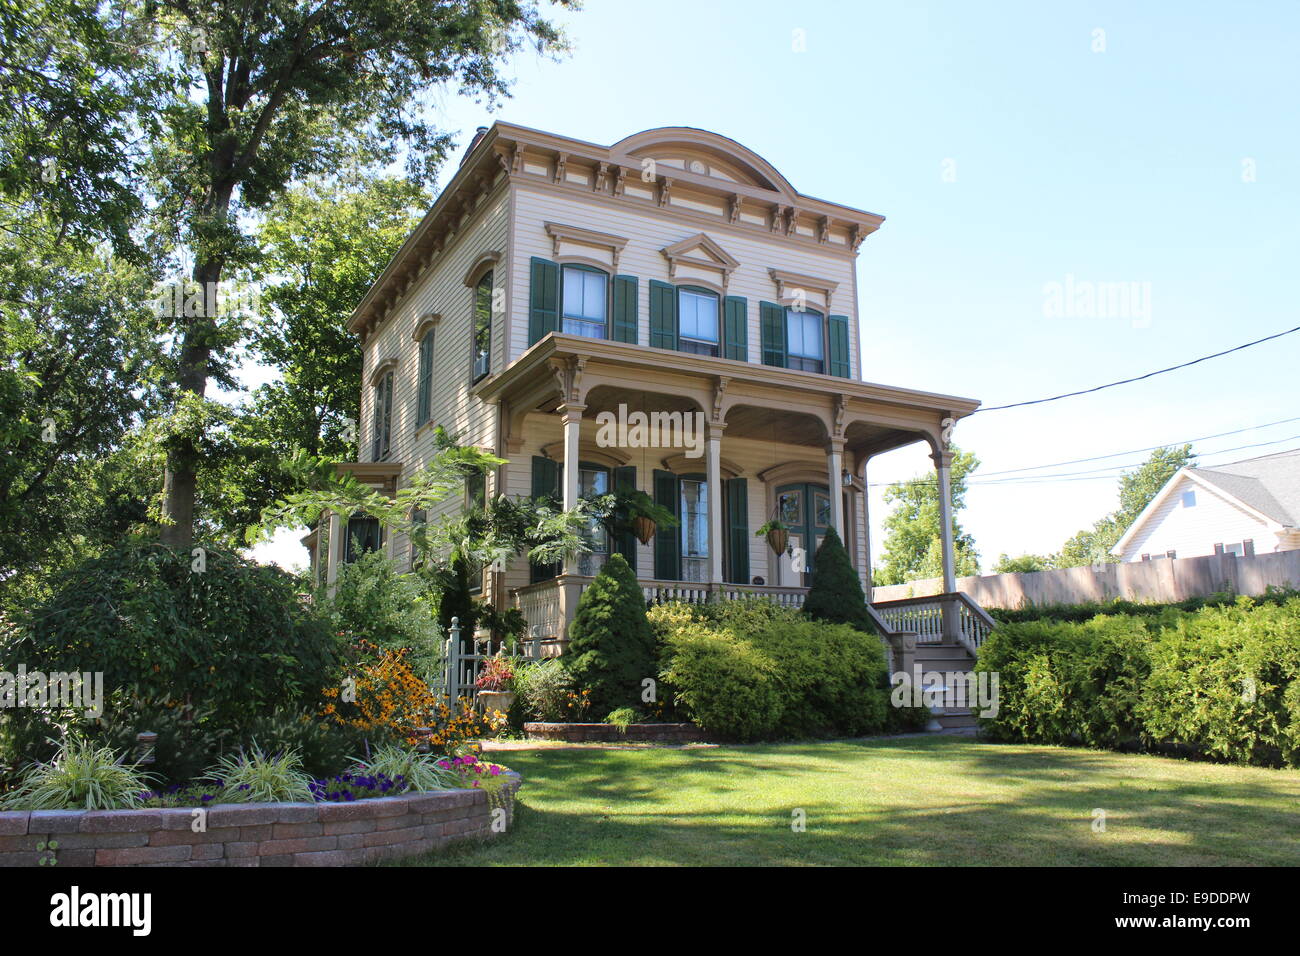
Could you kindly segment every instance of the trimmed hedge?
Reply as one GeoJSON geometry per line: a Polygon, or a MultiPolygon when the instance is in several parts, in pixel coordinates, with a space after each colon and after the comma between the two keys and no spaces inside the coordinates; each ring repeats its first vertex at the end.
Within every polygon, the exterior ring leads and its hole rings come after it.
{"type": "Polygon", "coordinates": [[[744,741],[766,739],[855,736],[881,732],[890,725],[887,668],[879,639],[846,625],[812,621],[795,611],[761,599],[709,605],[665,604],[651,609],[649,616],[661,646],[661,682],[694,722],[711,735],[744,741]]]}
{"type": "Polygon", "coordinates": [[[1041,620],[998,627],[982,648],[976,670],[1000,673],[1000,698],[997,716],[980,719],[984,731],[993,739],[1171,751],[1236,762],[1300,766],[1300,598],[1290,597],[1279,603],[1240,598],[1229,607],[1207,606],[1191,613],[1167,608],[1155,615],[1099,615],[1083,623],[1041,620]]]}
{"type": "MultiPolygon", "coordinates": [[[[1136,602],[1123,599],[1116,599],[1104,602],[1085,602],[1074,604],[1031,604],[1016,608],[987,607],[988,614],[1001,624],[1012,624],[1043,620],[1082,622],[1088,621],[1099,615],[1144,615],[1157,616],[1168,610],[1191,612],[1207,607],[1220,607],[1233,606],[1238,596],[1229,592],[1217,592],[1210,595],[1190,598],[1179,602],[1157,603],[1136,602]]],[[[1300,594],[1294,590],[1271,587],[1263,595],[1252,598],[1253,602],[1280,604],[1300,594]]]]}

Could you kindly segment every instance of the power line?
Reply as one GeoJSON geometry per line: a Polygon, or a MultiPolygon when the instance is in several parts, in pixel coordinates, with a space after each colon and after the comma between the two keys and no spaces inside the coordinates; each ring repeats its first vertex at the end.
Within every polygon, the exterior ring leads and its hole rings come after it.
{"type": "Polygon", "coordinates": [[[1191,366],[1215,358],[1230,354],[1299,331],[1300,325],[1293,328],[1219,352],[1166,368],[1161,369],[1138,376],[1090,388],[1039,399],[1020,402],[999,406],[982,407],[975,410],[972,414],[989,411],[1010,409],[1060,400],[1065,398],[1094,393],[1106,389],[1147,379],[1151,377],[1191,366]]]}
{"type": "Polygon", "coordinates": [[[1264,424],[1234,430],[1207,436],[1164,443],[1152,446],[1086,458],[1049,463],[1045,464],[985,473],[980,476],[982,478],[1067,465],[1091,462],[1125,455],[1151,451],[1161,448],[1167,448],[1234,435],[1254,430],[1259,430],[1286,423],[1300,421],[1300,416],[1264,424]]]}

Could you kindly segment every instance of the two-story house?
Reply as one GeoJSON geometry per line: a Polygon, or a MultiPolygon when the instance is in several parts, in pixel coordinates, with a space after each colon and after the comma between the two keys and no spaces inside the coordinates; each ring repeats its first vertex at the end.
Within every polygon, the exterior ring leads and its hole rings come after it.
{"type": "MultiPolygon", "coordinates": [[[[431,455],[435,424],[509,460],[489,479],[487,493],[554,496],[570,508],[582,496],[626,485],[644,490],[679,516],[677,528],[660,528],[651,541],[613,540],[593,529],[592,550],[562,567],[534,567],[523,559],[502,572],[485,572],[482,587],[491,600],[523,608],[532,638],[557,651],[581,592],[611,551],[622,551],[652,598],[716,599],[750,591],[801,604],[815,549],[828,528],[836,527],[866,585],[870,579],[865,469],[872,456],[919,440],[930,444],[946,508],[949,456],[942,440],[945,421],[971,414],[977,401],[863,381],[871,344],[860,341],[855,260],[882,216],[803,195],[758,154],[719,134],[693,128],[652,128],[607,147],[504,123],[480,130],[454,177],[362,301],[349,322],[365,353],[359,462],[339,466],[378,486],[395,488],[431,455]],[[790,548],[778,556],[753,532],[775,516],[790,526],[790,548]]],[[[406,561],[406,541],[383,541],[381,529],[335,519],[320,540],[322,572],[332,577],[355,536],[406,561]]],[[[943,541],[950,593],[953,542],[943,541]]]]}

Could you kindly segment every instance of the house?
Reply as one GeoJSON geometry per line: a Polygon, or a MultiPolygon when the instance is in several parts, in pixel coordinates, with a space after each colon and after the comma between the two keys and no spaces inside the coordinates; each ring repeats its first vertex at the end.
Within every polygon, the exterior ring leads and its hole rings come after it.
{"type": "Polygon", "coordinates": [[[1184,467],[1172,476],[1111,550],[1125,562],[1229,553],[1249,557],[1257,553],[1300,549],[1300,448],[1213,467],[1184,467]]]}
{"type": "MultiPolygon", "coordinates": [[[[613,550],[626,554],[650,599],[717,600],[753,592],[800,605],[812,573],[805,567],[827,529],[837,528],[865,585],[870,579],[865,469],[872,456],[921,440],[929,445],[946,502],[950,456],[942,440],[944,426],[975,411],[975,400],[864,381],[886,375],[860,340],[855,258],[883,217],[802,194],[761,156],[722,135],[694,128],[647,129],[607,147],[503,122],[480,130],[452,180],[361,302],[349,322],[365,354],[359,462],[338,466],[377,487],[394,489],[430,457],[436,424],[510,461],[488,479],[487,494],[552,496],[571,508],[580,497],[624,486],[645,491],[680,517],[677,529],[660,528],[648,544],[592,533],[592,551],[559,568],[530,566],[526,560],[482,575],[486,598],[524,610],[532,644],[557,654],[581,592],[613,550]],[[778,557],[754,531],[778,514],[790,528],[790,549],[778,557]]],[[[326,533],[314,535],[321,572],[331,580],[356,541],[407,561],[406,541],[383,541],[381,529],[335,515],[326,533]]],[[[953,594],[952,541],[944,539],[950,637],[975,614],[953,594]]],[[[937,598],[894,616],[933,616],[937,598]]]]}

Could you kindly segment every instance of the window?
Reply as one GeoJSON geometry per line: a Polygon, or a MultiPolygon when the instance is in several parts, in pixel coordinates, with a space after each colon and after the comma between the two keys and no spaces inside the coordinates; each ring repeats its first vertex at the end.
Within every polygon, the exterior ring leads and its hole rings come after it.
{"type": "Polygon", "coordinates": [[[420,340],[417,392],[417,414],[416,421],[417,427],[424,425],[431,418],[433,350],[434,333],[431,328],[420,340]]]}
{"type": "Polygon", "coordinates": [[[823,332],[822,315],[817,311],[786,308],[786,317],[788,368],[821,373],[824,369],[823,332]]]}
{"type": "Polygon", "coordinates": [[[466,492],[466,508],[474,510],[481,510],[485,507],[486,495],[486,477],[482,471],[475,471],[466,478],[465,486],[466,492]]]}
{"type": "Polygon", "coordinates": [[[480,279],[475,287],[473,338],[473,365],[472,380],[477,381],[489,373],[490,365],[493,286],[493,271],[488,271],[480,279]]]}
{"type": "Polygon", "coordinates": [[[394,374],[389,370],[377,383],[374,390],[372,461],[386,461],[391,453],[391,432],[394,374]]]}
{"type": "Polygon", "coordinates": [[[681,563],[681,580],[693,582],[707,582],[709,578],[708,487],[706,481],[697,479],[682,479],[680,483],[681,563]]]}
{"type": "Polygon", "coordinates": [[[678,288],[679,351],[718,356],[719,303],[716,294],[702,290],[678,288]]]}
{"type": "Polygon", "coordinates": [[[1238,557],[1245,557],[1245,551],[1243,543],[1224,544],[1224,554],[1232,554],[1238,557]]]}
{"type": "Polygon", "coordinates": [[[1196,504],[1196,497],[1194,489],[1182,493],[1181,498],[1182,507],[1187,508],[1194,507],[1196,504]]]}
{"type": "Polygon", "coordinates": [[[347,522],[344,562],[351,563],[365,553],[380,550],[383,544],[383,531],[378,519],[366,516],[354,516],[347,522]]]}
{"type": "Polygon", "coordinates": [[[590,268],[569,265],[562,268],[562,329],[563,333],[595,338],[606,338],[607,300],[607,276],[603,273],[590,268]]]}
{"type": "MultiPolygon", "coordinates": [[[[610,549],[608,534],[598,519],[592,518],[582,536],[591,550],[580,555],[578,559],[578,573],[582,575],[595,576],[607,562],[610,549]]],[[[610,493],[610,473],[606,468],[584,464],[580,467],[579,478],[579,497],[590,498],[610,493]]]]}

